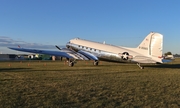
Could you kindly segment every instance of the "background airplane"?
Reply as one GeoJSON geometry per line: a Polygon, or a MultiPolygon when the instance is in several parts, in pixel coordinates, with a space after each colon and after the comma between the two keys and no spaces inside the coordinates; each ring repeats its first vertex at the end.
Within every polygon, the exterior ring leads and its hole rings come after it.
{"type": "Polygon", "coordinates": [[[120,47],[121,46],[110,45],[108,44],[91,41],[86,40],[78,38],[73,39],[69,41],[66,45],[67,48],[62,48],[62,49],[57,46],[55,47],[60,50],[58,51],[52,51],[44,50],[30,49],[24,48],[18,47],[20,48],[15,48],[9,47],[10,49],[20,51],[34,53],[43,54],[47,54],[57,56],[66,57],[69,62],[69,66],[74,66],[75,60],[94,60],[94,65],[98,65],[100,59],[101,60],[111,61],[124,62],[132,62],[137,63],[137,64],[141,69],[145,68],[139,64],[142,63],[160,63],[169,62],[172,60],[167,60],[163,58],[162,54],[163,48],[163,35],[159,33],[151,32],[152,33],[148,34],[138,47],[134,48],[120,47]]]}

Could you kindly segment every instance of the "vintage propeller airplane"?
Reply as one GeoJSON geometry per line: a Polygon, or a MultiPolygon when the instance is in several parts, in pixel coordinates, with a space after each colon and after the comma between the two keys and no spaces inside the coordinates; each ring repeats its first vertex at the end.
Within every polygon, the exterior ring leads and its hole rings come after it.
{"type": "Polygon", "coordinates": [[[69,41],[66,45],[67,48],[62,48],[62,49],[57,46],[55,47],[60,50],[58,51],[38,50],[38,49],[18,48],[9,47],[10,49],[20,51],[34,53],[42,54],[46,54],[50,55],[59,56],[67,58],[69,64],[67,65],[72,66],[74,66],[75,60],[94,60],[94,65],[98,65],[99,61],[99,60],[103,60],[121,62],[130,62],[137,63],[137,64],[141,69],[145,68],[139,64],[144,63],[160,63],[169,62],[172,60],[167,60],[163,58],[162,54],[163,48],[163,35],[159,33],[151,32],[152,33],[148,34],[138,47],[134,48],[130,48],[117,46],[91,41],[86,40],[78,38],[73,39],[69,41]]]}

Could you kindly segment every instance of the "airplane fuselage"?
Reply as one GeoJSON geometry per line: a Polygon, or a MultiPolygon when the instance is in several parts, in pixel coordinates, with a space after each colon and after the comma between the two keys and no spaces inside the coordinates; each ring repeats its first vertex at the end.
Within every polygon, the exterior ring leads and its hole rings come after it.
{"type": "Polygon", "coordinates": [[[115,61],[124,62],[133,62],[133,56],[140,55],[142,55],[138,53],[131,50],[125,48],[112,45],[108,44],[101,43],[90,41],[85,40],[77,38],[70,40],[70,42],[66,44],[67,48],[68,48],[73,50],[77,52],[80,50],[83,50],[91,53],[96,56],[100,59],[103,60],[115,61]]]}

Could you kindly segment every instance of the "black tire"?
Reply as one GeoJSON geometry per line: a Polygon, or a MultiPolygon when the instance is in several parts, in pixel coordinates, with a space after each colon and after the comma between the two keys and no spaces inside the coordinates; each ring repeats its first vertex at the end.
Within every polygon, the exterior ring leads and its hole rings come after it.
{"type": "Polygon", "coordinates": [[[100,63],[98,61],[94,61],[93,65],[94,64],[96,66],[100,63]]]}
{"type": "Polygon", "coordinates": [[[74,66],[74,62],[70,61],[69,63],[69,67],[73,67],[74,66]]]}

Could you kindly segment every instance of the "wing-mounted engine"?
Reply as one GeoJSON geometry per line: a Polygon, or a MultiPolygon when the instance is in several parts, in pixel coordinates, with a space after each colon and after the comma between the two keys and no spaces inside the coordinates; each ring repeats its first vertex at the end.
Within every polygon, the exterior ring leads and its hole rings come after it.
{"type": "Polygon", "coordinates": [[[94,55],[86,51],[81,50],[77,51],[79,50],[75,50],[71,47],[65,48],[62,49],[57,46],[56,46],[58,49],[62,51],[67,53],[69,56],[73,57],[74,60],[71,60],[69,59],[70,62],[76,60],[94,60],[94,65],[98,65],[98,58],[94,55]]]}
{"type": "Polygon", "coordinates": [[[79,51],[78,52],[78,53],[84,56],[90,60],[98,60],[98,58],[94,55],[86,51],[81,50],[79,51]]]}
{"type": "Polygon", "coordinates": [[[56,46],[61,52],[65,52],[66,54],[70,56],[74,59],[81,60],[88,60],[90,59],[80,53],[77,52],[71,49],[67,48],[62,48],[62,49],[57,46],[56,46]]]}

